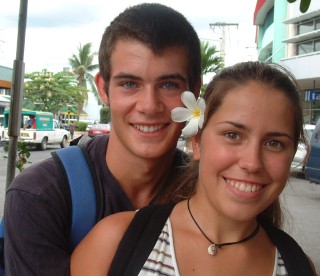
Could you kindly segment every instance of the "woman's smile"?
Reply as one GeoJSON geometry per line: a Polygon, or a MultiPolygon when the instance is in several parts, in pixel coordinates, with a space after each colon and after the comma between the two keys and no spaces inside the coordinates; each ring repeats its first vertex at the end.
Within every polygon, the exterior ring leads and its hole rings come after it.
{"type": "Polygon", "coordinates": [[[262,190],[263,185],[251,183],[243,181],[240,181],[233,179],[224,178],[226,183],[238,190],[242,192],[251,193],[259,191],[261,188],[262,190]]]}

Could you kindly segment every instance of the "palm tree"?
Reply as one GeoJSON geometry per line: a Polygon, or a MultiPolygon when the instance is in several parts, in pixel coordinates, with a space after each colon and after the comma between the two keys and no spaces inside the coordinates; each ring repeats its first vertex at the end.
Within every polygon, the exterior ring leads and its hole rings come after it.
{"type": "Polygon", "coordinates": [[[208,42],[203,42],[202,40],[201,45],[201,49],[202,75],[215,72],[224,67],[224,62],[223,58],[219,55],[218,54],[219,52],[217,51],[215,46],[210,46],[208,42]]]}
{"type": "MultiPolygon", "coordinates": [[[[91,53],[91,43],[88,43],[82,46],[81,43],[78,49],[78,55],[74,54],[73,54],[71,58],[69,58],[69,63],[72,67],[73,71],[77,76],[78,86],[85,87],[83,88],[87,89],[87,84],[88,82],[91,88],[91,89],[99,103],[101,102],[98,95],[97,89],[94,82],[94,77],[91,73],[91,72],[99,67],[98,64],[93,64],[93,61],[94,57],[98,54],[95,52],[91,53]]],[[[86,101],[88,97],[88,95],[87,94],[86,97],[86,101]]]]}
{"type": "MultiPolygon", "coordinates": [[[[201,45],[201,59],[202,73],[202,77],[207,74],[210,73],[214,73],[218,71],[220,69],[224,67],[224,62],[223,58],[219,55],[219,51],[217,51],[215,46],[210,46],[208,42],[203,42],[202,40],[201,45]]],[[[203,84],[201,88],[201,95],[203,94],[206,88],[207,84],[203,84]]]]}

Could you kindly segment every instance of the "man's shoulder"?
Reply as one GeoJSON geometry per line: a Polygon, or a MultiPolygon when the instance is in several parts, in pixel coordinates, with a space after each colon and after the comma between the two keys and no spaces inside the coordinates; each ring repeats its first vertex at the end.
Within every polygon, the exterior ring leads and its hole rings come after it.
{"type": "Polygon", "coordinates": [[[57,186],[62,180],[62,174],[60,169],[56,161],[51,157],[47,159],[32,165],[19,174],[15,178],[8,188],[8,192],[11,190],[18,190],[38,195],[42,193],[48,188],[53,185],[57,186]]]}
{"type": "Polygon", "coordinates": [[[85,134],[84,134],[71,141],[70,145],[73,146],[77,146],[75,145],[82,146],[83,146],[89,150],[96,147],[101,146],[102,144],[106,145],[108,141],[108,135],[100,135],[93,137],[91,137],[85,134]]]}

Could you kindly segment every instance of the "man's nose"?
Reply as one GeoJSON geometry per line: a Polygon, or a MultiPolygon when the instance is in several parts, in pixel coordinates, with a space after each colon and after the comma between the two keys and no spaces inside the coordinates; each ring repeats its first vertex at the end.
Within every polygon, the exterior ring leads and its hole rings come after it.
{"type": "Polygon", "coordinates": [[[140,93],[139,98],[137,104],[137,110],[139,111],[150,115],[158,113],[163,111],[164,109],[164,104],[160,92],[153,88],[146,88],[140,93]]]}

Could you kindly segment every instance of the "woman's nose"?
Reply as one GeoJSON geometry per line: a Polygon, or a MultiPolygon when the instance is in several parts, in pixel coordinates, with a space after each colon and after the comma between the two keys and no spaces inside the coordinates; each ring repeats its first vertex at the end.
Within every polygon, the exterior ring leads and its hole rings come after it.
{"type": "Polygon", "coordinates": [[[249,145],[245,145],[239,156],[239,166],[243,169],[249,172],[256,172],[260,170],[263,166],[262,153],[259,146],[257,145],[253,145],[247,144],[249,145]]]}

